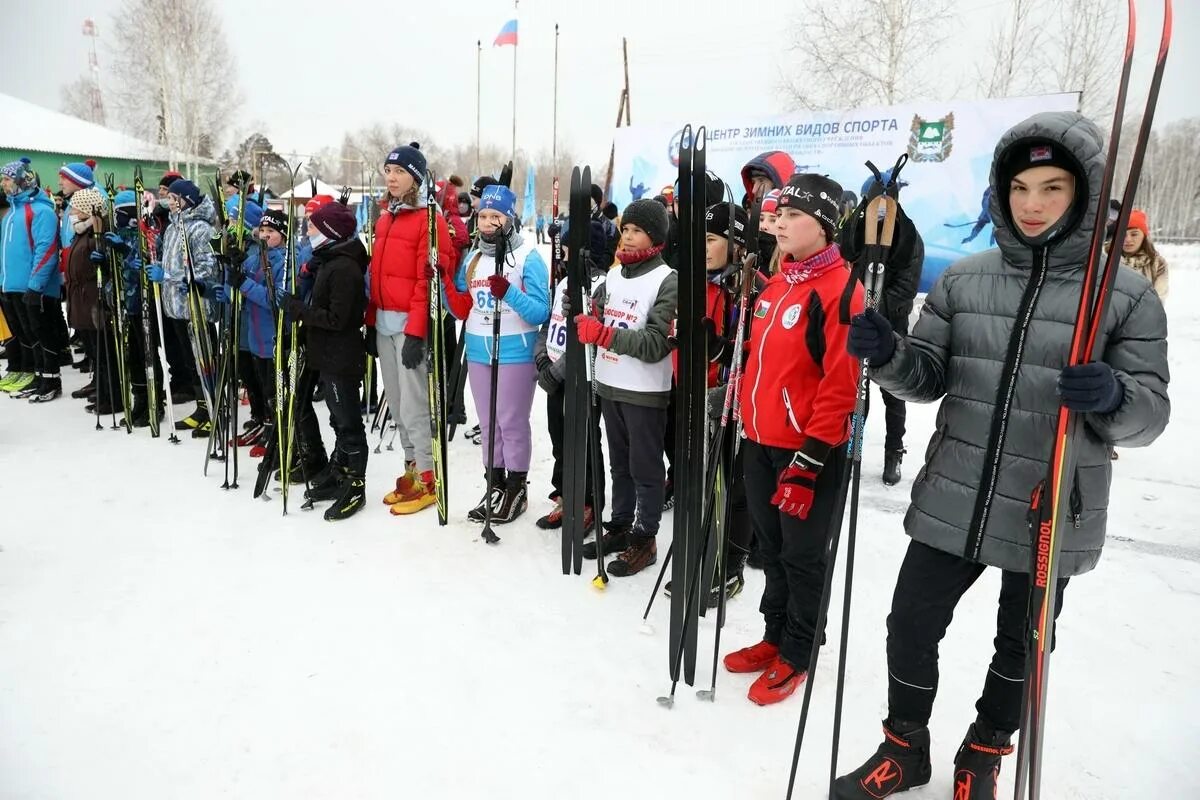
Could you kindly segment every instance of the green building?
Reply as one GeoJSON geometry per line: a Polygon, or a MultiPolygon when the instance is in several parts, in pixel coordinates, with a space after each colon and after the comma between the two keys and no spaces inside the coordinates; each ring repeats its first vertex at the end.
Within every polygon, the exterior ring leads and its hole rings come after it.
{"type": "Polygon", "coordinates": [[[141,165],[147,185],[154,189],[163,173],[172,167],[185,174],[197,167],[207,168],[216,163],[211,160],[172,152],[168,148],[138,140],[124,133],[45,108],[13,96],[0,93],[0,165],[27,156],[47,188],[56,191],[58,186],[58,169],[65,164],[91,159],[97,162],[94,172],[98,185],[103,186],[106,174],[113,174],[118,185],[132,186],[135,165],[141,165]]]}

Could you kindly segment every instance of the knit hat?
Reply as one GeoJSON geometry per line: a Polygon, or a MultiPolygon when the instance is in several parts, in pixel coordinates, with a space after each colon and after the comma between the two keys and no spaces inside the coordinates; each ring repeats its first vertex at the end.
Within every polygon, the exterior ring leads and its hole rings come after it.
{"type": "Polygon", "coordinates": [[[1134,208],[1131,212],[1128,223],[1128,229],[1139,229],[1145,236],[1149,236],[1148,218],[1146,214],[1143,210],[1134,208]]]}
{"type": "Polygon", "coordinates": [[[325,204],[314,213],[310,219],[310,223],[319,231],[331,240],[338,242],[345,241],[353,237],[357,229],[357,222],[354,215],[347,206],[334,202],[325,204]]]}
{"type": "Polygon", "coordinates": [[[134,191],[126,189],[118,192],[114,198],[114,209],[135,208],[137,204],[137,197],[134,191]]]}
{"type": "MultiPolygon", "coordinates": [[[[730,203],[719,203],[711,206],[707,209],[705,219],[705,231],[729,239],[729,231],[730,203]]],[[[745,246],[745,234],[748,217],[744,209],[739,206],[734,206],[733,235],[733,242],[739,246],[745,246]]]]}
{"type": "Polygon", "coordinates": [[[828,241],[833,241],[840,214],[839,202],[843,192],[842,186],[827,176],[811,173],[805,173],[792,177],[779,193],[778,209],[792,208],[799,210],[815,218],[824,228],[828,241]]]}
{"type": "Polygon", "coordinates": [[[666,209],[660,204],[651,199],[642,199],[630,203],[625,209],[621,217],[623,225],[635,225],[648,235],[654,246],[665,244],[668,235],[669,221],[666,209]]]}
{"type": "Polygon", "coordinates": [[[498,184],[487,186],[482,192],[479,210],[491,209],[499,212],[509,219],[515,218],[516,195],[508,188],[498,184]]]}
{"type": "Polygon", "coordinates": [[[179,197],[183,200],[186,207],[196,207],[201,203],[202,197],[200,190],[195,184],[188,180],[180,178],[172,182],[168,188],[168,192],[179,197]]]}
{"type": "Polygon", "coordinates": [[[404,169],[412,175],[417,185],[422,185],[427,169],[426,157],[420,152],[420,144],[412,141],[409,145],[395,148],[388,155],[385,160],[385,165],[398,165],[404,169]]]}
{"type": "Polygon", "coordinates": [[[603,214],[607,219],[615,221],[619,215],[619,211],[617,205],[612,202],[608,202],[603,206],[602,211],[603,214]]]}
{"type": "Polygon", "coordinates": [[[87,216],[102,214],[105,206],[105,198],[100,191],[92,187],[79,189],[72,194],[69,203],[71,208],[82,212],[87,216]]]}
{"type": "MultiPolygon", "coordinates": [[[[251,228],[258,227],[263,214],[263,210],[255,201],[246,200],[244,203],[245,223],[246,227],[251,228]]],[[[235,196],[226,200],[225,207],[227,217],[231,220],[235,220],[238,218],[239,206],[242,202],[235,196]]]]}
{"type": "Polygon", "coordinates": [[[762,201],[761,213],[777,214],[778,210],[778,204],[780,196],[780,190],[776,189],[766,194],[762,201]]]}
{"type": "Polygon", "coordinates": [[[183,177],[179,172],[171,170],[173,171],[167,171],[162,177],[159,182],[159,186],[170,189],[171,184],[183,177]]]}
{"type": "Polygon", "coordinates": [[[1005,185],[1005,195],[1007,195],[1007,188],[1013,178],[1026,169],[1045,166],[1055,166],[1074,174],[1081,186],[1087,187],[1086,177],[1077,158],[1062,144],[1046,139],[1029,139],[1016,142],[1006,150],[1003,156],[999,172],[999,176],[1005,185]]]}
{"type": "Polygon", "coordinates": [[[476,179],[469,194],[476,198],[480,198],[484,190],[489,186],[500,184],[494,177],[485,175],[476,179]]]}
{"type": "Polygon", "coordinates": [[[313,196],[305,205],[305,214],[311,217],[318,209],[327,204],[334,202],[334,198],[330,195],[326,194],[319,194],[313,196]]]}
{"type": "Polygon", "coordinates": [[[286,214],[282,210],[270,209],[263,211],[259,223],[260,227],[267,228],[275,230],[286,238],[288,230],[286,214]]]}
{"type": "Polygon", "coordinates": [[[89,188],[95,186],[94,169],[97,163],[90,159],[84,162],[69,163],[60,168],[59,174],[81,188],[89,188]]]}
{"type": "Polygon", "coordinates": [[[0,174],[13,180],[21,191],[40,184],[36,172],[30,168],[31,160],[27,157],[22,157],[6,164],[0,170],[0,174]]]}

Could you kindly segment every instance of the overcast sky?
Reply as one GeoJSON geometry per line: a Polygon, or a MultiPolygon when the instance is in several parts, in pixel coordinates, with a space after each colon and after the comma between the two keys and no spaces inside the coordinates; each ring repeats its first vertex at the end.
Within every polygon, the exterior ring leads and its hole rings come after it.
{"type": "MultiPolygon", "coordinates": [[[[482,40],[483,140],[508,148],[511,138],[513,47],[493,48],[491,43],[503,22],[513,16],[512,0],[339,0],[280,0],[276,2],[214,0],[225,22],[225,35],[237,59],[236,74],[246,101],[230,132],[241,135],[263,129],[280,152],[303,154],[340,143],[342,132],[377,121],[417,126],[445,144],[469,144],[475,140],[476,40],[482,40]],[[262,73],[294,75],[291,81],[257,81],[262,73]]],[[[517,90],[519,147],[531,152],[551,148],[553,116],[554,24],[560,24],[558,144],[593,162],[607,157],[621,86],[621,36],[629,39],[633,123],[694,121],[774,113],[785,110],[776,91],[780,70],[801,70],[804,56],[786,49],[786,29],[799,2],[779,0],[521,0],[517,90]]],[[[79,32],[84,18],[94,17],[101,33],[101,67],[111,38],[110,18],[122,0],[4,0],[7,24],[0,26],[0,51],[5,54],[0,90],[58,110],[59,88],[87,70],[86,42],[79,32]]],[[[1156,122],[1200,115],[1200,95],[1193,82],[1200,71],[1200,0],[1175,0],[1175,37],[1156,122]]],[[[971,54],[985,48],[988,32],[1009,5],[1008,0],[961,0],[952,63],[931,63],[929,68],[948,75],[972,75],[971,54]]],[[[1144,91],[1161,19],[1160,0],[1139,0],[1142,59],[1134,86],[1144,91]]]]}

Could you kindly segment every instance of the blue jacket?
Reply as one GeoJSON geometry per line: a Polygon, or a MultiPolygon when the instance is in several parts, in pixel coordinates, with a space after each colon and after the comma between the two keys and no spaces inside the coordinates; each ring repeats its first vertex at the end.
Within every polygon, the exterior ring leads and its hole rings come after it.
{"type": "MultiPolygon", "coordinates": [[[[500,364],[530,363],[534,362],[534,350],[539,334],[538,326],[550,318],[549,272],[546,263],[538,251],[532,247],[525,247],[526,253],[520,268],[520,281],[513,279],[503,301],[504,305],[519,315],[532,329],[529,333],[501,335],[498,353],[500,364]]],[[[465,356],[468,362],[490,364],[491,337],[465,332],[465,356]]],[[[459,293],[467,294],[467,273],[470,265],[482,254],[481,263],[492,261],[491,257],[476,250],[467,255],[455,278],[455,286],[459,293]]],[[[489,313],[495,304],[490,295],[471,297],[471,314],[489,313]]],[[[516,247],[520,248],[521,241],[518,237],[516,247]]],[[[459,316],[460,309],[454,311],[455,316],[459,316]]],[[[448,304],[454,309],[454,301],[448,304]]]]}
{"type": "Polygon", "coordinates": [[[243,296],[241,315],[240,348],[260,358],[272,358],[274,353],[276,326],[275,310],[282,302],[285,292],[285,246],[266,250],[267,265],[262,264],[263,250],[261,243],[253,243],[247,250],[247,258],[241,267],[247,278],[240,290],[243,296]],[[267,271],[268,267],[270,271],[270,281],[274,291],[273,299],[267,285],[267,271]]]}
{"type": "MultiPolygon", "coordinates": [[[[164,232],[158,253],[164,273],[162,289],[163,311],[169,318],[180,320],[189,320],[187,289],[188,274],[183,236],[187,236],[187,248],[192,258],[192,272],[196,280],[207,288],[215,283],[217,267],[212,245],[214,230],[215,214],[211,199],[206,196],[197,207],[171,214],[171,222],[164,232]]],[[[208,320],[215,320],[217,311],[214,303],[205,298],[202,310],[208,320]]]]}
{"type": "Polygon", "coordinates": [[[39,188],[33,188],[8,197],[12,208],[2,221],[4,246],[0,254],[0,284],[5,292],[24,292],[31,289],[49,297],[57,298],[61,295],[62,278],[59,268],[59,223],[52,200],[39,188]]]}
{"type": "Polygon", "coordinates": [[[59,236],[61,249],[65,250],[70,247],[74,240],[76,235],[74,230],[73,219],[66,203],[64,201],[64,210],[61,216],[59,227],[59,236]]]}

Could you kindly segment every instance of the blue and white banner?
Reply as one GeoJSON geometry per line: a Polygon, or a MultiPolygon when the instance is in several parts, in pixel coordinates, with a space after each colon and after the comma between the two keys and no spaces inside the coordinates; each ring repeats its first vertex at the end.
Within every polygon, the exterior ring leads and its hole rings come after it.
{"type": "MultiPolygon", "coordinates": [[[[864,162],[870,159],[881,171],[890,167],[906,151],[910,159],[900,178],[908,184],[900,194],[902,206],[915,223],[925,243],[926,259],[920,289],[925,292],[950,262],[992,246],[992,231],[984,200],[995,143],[1007,129],[1036,112],[1077,109],[1078,94],[1068,93],[1027,97],[966,101],[924,102],[888,107],[869,107],[846,111],[795,113],[763,118],[696,119],[692,126],[706,125],[707,167],[728,185],[738,203],[745,192],[740,174],[742,167],[759,153],[779,150],[791,155],[797,172],[814,172],[829,175],[857,198],[870,173],[864,162]]],[[[677,181],[680,124],[637,126],[617,129],[612,198],[620,209],[635,199],[655,196],[677,181]]]]}

